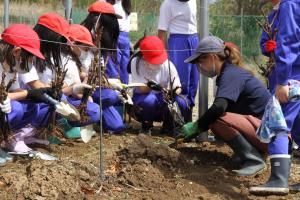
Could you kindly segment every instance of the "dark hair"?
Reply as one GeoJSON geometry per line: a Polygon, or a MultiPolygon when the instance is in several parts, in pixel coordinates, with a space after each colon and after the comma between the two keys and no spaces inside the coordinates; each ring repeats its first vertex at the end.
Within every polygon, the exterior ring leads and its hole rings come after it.
{"type": "MultiPolygon", "coordinates": [[[[16,64],[15,58],[13,55],[13,50],[15,46],[8,43],[3,40],[0,40],[0,61],[2,64],[5,60],[7,64],[8,64],[10,68],[10,72],[14,72],[15,71],[13,68],[16,64]]],[[[21,61],[20,68],[25,71],[29,71],[28,66],[28,59],[34,55],[31,53],[21,48],[21,55],[20,53],[21,61]]]]}
{"type": "MultiPolygon", "coordinates": [[[[77,55],[71,50],[71,46],[69,45],[66,45],[62,46],[61,52],[67,55],[70,55],[72,60],[75,62],[77,67],[80,73],[82,70],[82,65],[83,67],[82,63],[77,55]]],[[[78,43],[76,42],[73,44],[78,45],[78,43]]]]}
{"type": "Polygon", "coordinates": [[[62,46],[66,46],[67,40],[61,35],[40,24],[36,24],[34,28],[34,29],[38,35],[41,41],[41,45],[40,49],[45,58],[45,60],[44,60],[37,58],[36,65],[38,72],[43,72],[46,68],[46,66],[50,68],[51,70],[55,67],[61,65],[61,52],[62,46]]]}
{"type": "MultiPolygon", "coordinates": [[[[122,0],[122,3],[121,3],[124,10],[127,15],[130,15],[132,6],[131,5],[131,0],[122,0]]],[[[113,5],[116,3],[116,0],[107,0],[105,1],[113,5]]]]}
{"type": "Polygon", "coordinates": [[[112,4],[113,6],[116,2],[116,0],[106,0],[106,2],[112,4]]]}
{"type": "MultiPolygon", "coordinates": [[[[120,31],[119,30],[119,26],[118,21],[115,15],[109,14],[101,14],[100,18],[97,25],[97,29],[103,28],[101,40],[101,48],[102,48],[106,49],[101,51],[105,54],[111,54],[112,61],[113,60],[116,64],[116,51],[110,49],[115,49],[117,48],[117,44],[120,31]]],[[[95,37],[93,32],[97,32],[94,29],[97,21],[99,17],[99,13],[89,13],[85,20],[81,23],[84,26],[92,33],[93,39],[95,43],[95,37]]]]}
{"type": "Polygon", "coordinates": [[[138,74],[138,72],[139,64],[142,57],[142,53],[139,48],[142,41],[147,35],[147,31],[145,29],[144,33],[143,37],[142,37],[133,45],[133,49],[132,50],[130,59],[127,66],[127,72],[130,73],[131,73],[131,63],[134,57],[138,58],[136,60],[136,70],[138,74]]]}

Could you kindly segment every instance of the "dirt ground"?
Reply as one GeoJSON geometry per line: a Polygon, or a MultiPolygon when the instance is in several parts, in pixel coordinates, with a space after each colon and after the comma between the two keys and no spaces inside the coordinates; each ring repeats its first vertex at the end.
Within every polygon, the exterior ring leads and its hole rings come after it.
{"type": "MultiPolygon", "coordinates": [[[[245,199],[254,200],[267,199],[271,200],[278,199],[290,199],[295,200],[300,199],[300,194],[291,194],[282,197],[278,196],[258,197],[249,194],[248,188],[266,181],[269,175],[269,168],[261,174],[253,177],[236,177],[230,171],[238,167],[232,163],[231,157],[232,152],[222,141],[185,144],[176,150],[167,146],[174,141],[171,137],[157,135],[152,137],[131,133],[120,135],[105,135],[104,140],[105,160],[105,180],[101,181],[99,174],[99,137],[93,138],[91,142],[87,144],[75,141],[70,141],[63,145],[52,145],[45,149],[39,149],[60,157],[59,161],[44,161],[23,156],[15,157],[14,161],[0,168],[0,199],[34,200],[63,199],[67,200],[120,199],[140,199],[144,200],[157,199],[170,200],[168,199],[223,200],[236,199],[241,200],[245,199]]],[[[300,160],[296,158],[293,165],[290,183],[300,182],[300,160]]]]}

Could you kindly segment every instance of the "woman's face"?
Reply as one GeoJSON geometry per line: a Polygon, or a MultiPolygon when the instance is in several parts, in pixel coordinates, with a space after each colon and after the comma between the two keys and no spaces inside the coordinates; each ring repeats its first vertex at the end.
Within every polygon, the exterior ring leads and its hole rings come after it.
{"type": "Polygon", "coordinates": [[[214,54],[206,54],[204,55],[199,57],[197,63],[198,71],[202,74],[208,77],[212,77],[211,78],[217,75],[216,72],[216,68],[214,60],[215,58],[214,54]]]}

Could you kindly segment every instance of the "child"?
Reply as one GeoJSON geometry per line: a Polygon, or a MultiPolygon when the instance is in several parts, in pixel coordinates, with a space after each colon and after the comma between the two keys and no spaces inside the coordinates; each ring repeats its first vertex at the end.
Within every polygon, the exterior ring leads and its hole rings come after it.
{"type": "MultiPolygon", "coordinates": [[[[81,24],[86,27],[91,33],[95,43],[96,36],[100,29],[103,28],[101,36],[101,49],[102,47],[101,53],[103,57],[105,63],[107,63],[105,72],[108,78],[119,78],[119,71],[115,66],[117,62],[117,53],[115,49],[117,49],[118,39],[120,31],[119,30],[118,18],[122,17],[115,13],[115,9],[113,7],[110,3],[97,1],[89,6],[88,11],[89,13],[85,20],[81,24]]],[[[94,44],[98,47],[100,44],[94,44]]]]}
{"type": "MultiPolygon", "coordinates": [[[[187,112],[188,106],[184,100],[178,96],[181,91],[181,87],[180,80],[175,67],[172,62],[167,59],[167,55],[162,40],[155,36],[146,36],[140,43],[141,57],[132,58],[131,65],[132,81],[138,83],[146,83],[151,80],[159,84],[159,86],[168,90],[173,93],[180,110],[183,115],[187,112]],[[173,84],[173,88],[170,88],[170,81],[174,82],[173,84]]],[[[142,133],[151,134],[151,130],[154,121],[163,121],[163,129],[161,129],[161,133],[165,133],[165,130],[172,131],[172,123],[169,119],[170,117],[167,104],[164,99],[164,94],[153,90],[149,87],[145,86],[135,88],[133,96],[133,101],[136,106],[140,108],[140,111],[135,113],[138,119],[142,124],[142,133]]]]}
{"type": "Polygon", "coordinates": [[[116,13],[118,13],[122,18],[123,19],[118,19],[119,24],[120,34],[118,40],[118,44],[116,69],[119,69],[120,75],[120,79],[122,83],[128,84],[128,76],[127,67],[130,57],[130,40],[129,36],[130,26],[131,1],[132,0],[108,0],[106,1],[112,4],[114,8],[116,13]]]}
{"type": "MultiPolygon", "coordinates": [[[[88,9],[89,13],[85,20],[81,23],[92,33],[93,42],[96,43],[97,34],[102,28],[101,41],[101,47],[102,62],[107,63],[105,73],[108,78],[118,78],[119,74],[117,70],[109,63],[113,60],[116,60],[116,52],[111,49],[117,49],[117,45],[119,34],[119,29],[118,18],[121,18],[115,11],[112,5],[106,2],[99,2],[99,1],[90,5],[88,9]]],[[[97,89],[92,95],[93,99],[96,103],[100,103],[101,98],[103,109],[108,108],[107,112],[111,114],[104,117],[104,122],[111,131],[115,132],[119,132],[124,129],[124,125],[121,117],[117,110],[112,106],[116,104],[119,100],[118,96],[116,92],[110,89],[102,88],[102,94],[100,98],[100,90],[101,89],[97,89]],[[111,120],[115,120],[115,123],[111,123],[111,120]],[[107,116],[113,116],[112,118],[107,116]]],[[[98,47],[100,44],[94,44],[98,47]]]]}
{"type": "MultiPolygon", "coordinates": [[[[69,29],[69,25],[66,20],[62,17],[56,14],[51,13],[47,13],[39,17],[38,21],[34,28],[37,33],[41,39],[41,52],[45,55],[45,60],[36,59],[35,66],[37,70],[39,79],[38,81],[47,86],[51,86],[51,82],[54,77],[54,69],[59,66],[62,67],[66,64],[66,60],[62,58],[63,51],[66,51],[68,38],[69,29]]],[[[73,69],[69,69],[67,73],[62,90],[63,93],[62,98],[68,100],[68,96],[82,94],[83,88],[90,88],[91,86],[85,84],[79,83],[80,79],[78,74],[77,79],[72,75],[68,75],[68,73],[73,73],[73,69]],[[76,80],[78,81],[74,81],[74,77],[76,80]]],[[[87,106],[87,114],[90,119],[86,122],[72,122],[72,126],[82,126],[98,122],[100,118],[99,106],[96,104],[88,101],[87,106]]],[[[47,105],[40,105],[40,109],[39,112],[45,115],[50,111],[47,105]]],[[[40,118],[36,121],[35,125],[45,126],[48,124],[46,119],[40,118]]],[[[70,101],[75,107],[80,105],[81,99],[76,101],[70,101]]]]}
{"type": "MultiPolygon", "coordinates": [[[[40,41],[38,36],[29,26],[22,24],[14,24],[4,30],[1,35],[0,48],[0,74],[5,73],[6,76],[5,81],[5,85],[15,77],[15,81],[9,89],[7,98],[0,105],[0,110],[6,114],[7,114],[10,127],[14,133],[19,129],[20,129],[31,123],[36,119],[43,116],[38,113],[39,107],[38,105],[32,101],[48,103],[47,99],[44,98],[43,93],[50,92],[47,89],[25,90],[20,89],[18,78],[19,75],[24,73],[32,67],[32,61],[34,56],[44,60],[44,57],[40,51],[40,41]]],[[[8,160],[12,159],[10,156],[0,151],[0,165],[3,164],[8,160]]]]}
{"type": "Polygon", "coordinates": [[[274,21],[274,30],[277,29],[276,35],[276,39],[265,44],[265,48],[269,53],[274,51],[275,59],[276,63],[271,75],[268,77],[271,81],[270,82],[271,90],[281,104],[281,108],[287,125],[287,129],[286,133],[274,137],[268,145],[268,152],[270,156],[271,168],[271,174],[268,181],[263,185],[250,188],[250,192],[256,194],[265,194],[274,195],[278,194],[283,195],[287,195],[289,191],[298,192],[300,191],[300,184],[293,185],[289,187],[288,182],[290,172],[291,160],[291,156],[289,152],[289,142],[288,133],[291,133],[292,139],[298,144],[300,144],[299,136],[300,124],[300,102],[298,101],[293,102],[289,100],[290,81],[300,81],[300,54],[299,50],[300,44],[300,39],[297,33],[300,33],[300,0],[284,0],[280,1],[269,1],[274,4],[279,3],[279,9],[274,11],[276,18],[274,21]]]}
{"type": "MultiPolygon", "coordinates": [[[[88,77],[88,71],[90,66],[93,61],[94,55],[90,55],[93,50],[97,51],[93,43],[91,35],[87,28],[81,25],[71,25],[69,34],[70,38],[73,42],[73,45],[71,45],[72,52],[79,58],[79,62],[77,63],[77,67],[80,67],[79,71],[84,71],[88,77]],[[86,63],[83,66],[82,63],[86,63]]],[[[124,126],[123,121],[120,115],[112,105],[119,100],[116,92],[111,89],[103,88],[102,91],[102,95],[101,99],[102,103],[103,119],[103,125],[104,129],[109,131],[116,132],[123,130],[124,126]]],[[[99,104],[100,102],[99,96],[97,96],[98,93],[93,95],[95,102],[99,104]]],[[[73,70],[78,72],[76,66],[74,66],[75,70],[73,70]]]]}
{"type": "MultiPolygon", "coordinates": [[[[168,41],[168,47],[170,59],[174,64],[178,72],[181,81],[182,89],[182,94],[187,95],[190,107],[192,108],[195,104],[195,99],[197,91],[199,78],[196,65],[189,63],[184,63],[185,59],[192,55],[197,46],[199,41],[197,33],[197,17],[196,8],[197,10],[196,0],[164,0],[160,8],[160,13],[158,23],[158,37],[165,41],[167,32],[170,34],[168,41]]],[[[188,117],[185,117],[185,121],[187,122],[192,120],[192,110],[190,110],[188,117]]]]}

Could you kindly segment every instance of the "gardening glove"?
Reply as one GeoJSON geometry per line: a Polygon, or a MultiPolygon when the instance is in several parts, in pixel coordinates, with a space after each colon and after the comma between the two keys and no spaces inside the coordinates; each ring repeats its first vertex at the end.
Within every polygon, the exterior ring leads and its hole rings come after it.
{"type": "Polygon", "coordinates": [[[184,142],[188,142],[189,141],[198,135],[199,133],[198,123],[196,122],[190,122],[186,124],[181,128],[181,134],[175,138],[178,139],[183,139],[184,142]]]}
{"type": "Polygon", "coordinates": [[[124,83],[123,85],[119,79],[108,79],[109,84],[113,87],[111,88],[117,90],[122,90],[124,87],[124,83]]]}
{"type": "Polygon", "coordinates": [[[77,83],[73,85],[73,95],[75,95],[82,94],[85,88],[86,89],[90,89],[93,87],[89,85],[84,83],[77,83]]]}
{"type": "Polygon", "coordinates": [[[162,89],[161,85],[157,83],[152,80],[150,80],[147,82],[147,86],[152,90],[157,91],[161,91],[162,89]]]}
{"type": "Polygon", "coordinates": [[[53,98],[54,95],[53,94],[52,89],[48,87],[49,88],[45,88],[31,89],[27,90],[28,93],[26,98],[31,100],[37,103],[43,102],[42,103],[50,104],[49,99],[45,97],[44,93],[45,94],[49,94],[48,95],[53,98]]]}
{"type": "Polygon", "coordinates": [[[268,53],[275,51],[274,50],[277,46],[277,44],[275,40],[268,40],[266,43],[266,44],[265,48],[268,53]]]}
{"type": "Polygon", "coordinates": [[[10,98],[7,97],[6,100],[5,99],[1,105],[0,103],[0,108],[2,112],[7,114],[11,112],[11,107],[10,98]]]}

